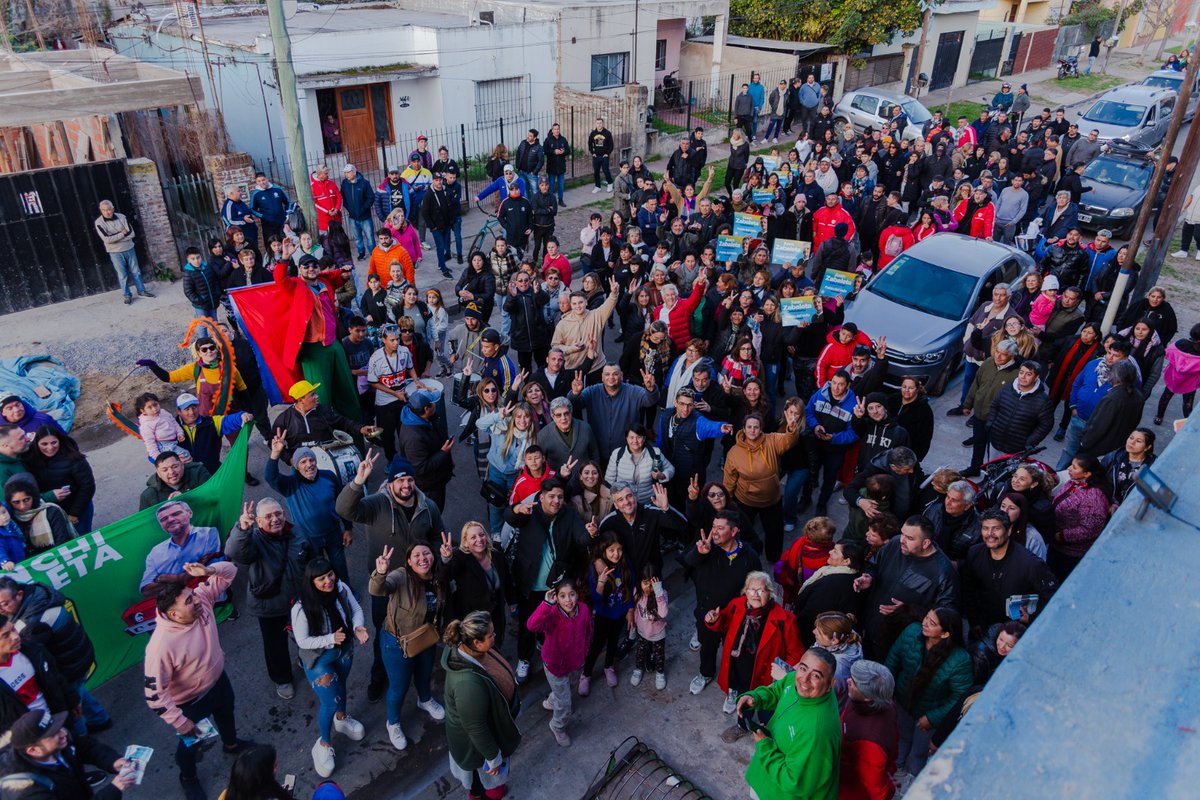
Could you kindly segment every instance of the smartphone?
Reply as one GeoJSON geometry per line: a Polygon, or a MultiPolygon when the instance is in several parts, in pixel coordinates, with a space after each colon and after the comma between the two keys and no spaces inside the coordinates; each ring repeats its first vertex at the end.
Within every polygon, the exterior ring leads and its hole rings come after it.
{"type": "Polygon", "coordinates": [[[774,660],[775,665],[781,669],[788,673],[794,672],[794,667],[786,662],[783,658],[777,656],[774,660]]]}
{"type": "Polygon", "coordinates": [[[753,712],[743,717],[749,730],[753,733],[761,733],[766,736],[771,736],[770,731],[762,724],[758,721],[757,714],[753,712]]]}
{"type": "Polygon", "coordinates": [[[282,787],[290,792],[294,790],[296,778],[295,774],[287,774],[281,783],[282,787]]]}

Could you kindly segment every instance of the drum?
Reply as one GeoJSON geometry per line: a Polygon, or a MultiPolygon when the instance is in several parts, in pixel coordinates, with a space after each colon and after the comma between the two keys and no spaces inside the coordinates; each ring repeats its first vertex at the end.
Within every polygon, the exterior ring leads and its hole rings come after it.
{"type": "Polygon", "coordinates": [[[344,486],[353,480],[362,461],[361,453],[350,435],[340,430],[334,430],[334,441],[311,445],[316,457],[318,469],[331,471],[337,476],[340,486],[344,486]]]}

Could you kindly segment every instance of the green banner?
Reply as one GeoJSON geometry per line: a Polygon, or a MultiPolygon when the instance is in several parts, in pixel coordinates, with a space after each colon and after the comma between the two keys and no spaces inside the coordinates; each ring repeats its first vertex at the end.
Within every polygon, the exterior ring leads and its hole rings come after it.
{"type": "MultiPolygon", "coordinates": [[[[155,505],[23,561],[8,575],[22,582],[36,581],[54,587],[72,601],[75,613],[94,644],[97,662],[88,683],[93,688],[142,660],[154,617],[153,609],[141,614],[133,608],[143,600],[139,588],[148,552],[167,537],[157,521],[155,505]]],[[[217,472],[207,483],[176,498],[187,502],[193,511],[192,525],[196,527],[215,526],[223,541],[241,513],[249,436],[252,426],[246,425],[217,472]]]]}

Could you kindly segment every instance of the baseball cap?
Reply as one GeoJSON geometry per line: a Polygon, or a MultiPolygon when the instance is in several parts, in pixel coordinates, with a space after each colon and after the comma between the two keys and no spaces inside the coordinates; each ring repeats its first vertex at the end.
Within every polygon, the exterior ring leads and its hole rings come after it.
{"type": "Polygon", "coordinates": [[[43,711],[30,711],[21,716],[11,727],[11,744],[15,750],[20,751],[35,744],[41,740],[57,734],[63,727],[69,713],[65,711],[52,714],[49,710],[43,711]]]}
{"type": "Polygon", "coordinates": [[[505,164],[503,168],[503,172],[515,172],[515,168],[510,164],[505,164]]]}
{"type": "Polygon", "coordinates": [[[199,405],[199,400],[193,395],[189,393],[181,393],[176,399],[176,406],[179,411],[189,407],[199,405]]]}
{"type": "Polygon", "coordinates": [[[320,383],[314,384],[306,380],[300,380],[292,385],[289,391],[289,395],[296,401],[316,390],[321,385],[320,383]]]}
{"type": "Polygon", "coordinates": [[[415,412],[421,413],[427,408],[435,403],[436,394],[425,390],[418,390],[410,395],[408,399],[408,406],[415,412]]]}
{"type": "Polygon", "coordinates": [[[343,168],[343,172],[346,173],[356,171],[356,167],[351,163],[347,163],[343,168]]]}
{"type": "Polygon", "coordinates": [[[492,328],[487,328],[481,335],[481,341],[495,344],[499,344],[501,341],[501,337],[499,332],[492,328]]]}

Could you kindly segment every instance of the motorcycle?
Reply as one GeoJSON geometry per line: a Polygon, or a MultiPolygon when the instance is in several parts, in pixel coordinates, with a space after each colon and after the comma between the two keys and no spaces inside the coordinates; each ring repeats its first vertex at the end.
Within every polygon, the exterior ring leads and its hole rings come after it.
{"type": "Polygon", "coordinates": [[[662,108],[680,108],[683,104],[680,80],[676,76],[678,69],[664,76],[661,84],[655,91],[656,105],[662,108]]]}
{"type": "Polygon", "coordinates": [[[1077,77],[1080,75],[1078,67],[1078,57],[1074,55],[1070,55],[1065,59],[1058,59],[1058,69],[1057,78],[1061,80],[1068,77],[1077,77]]]}

